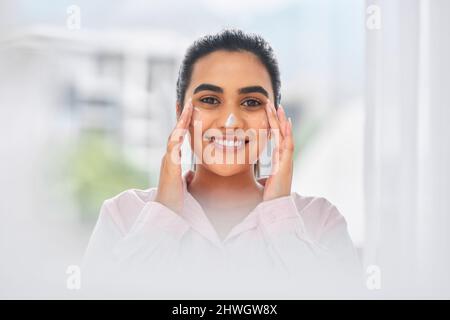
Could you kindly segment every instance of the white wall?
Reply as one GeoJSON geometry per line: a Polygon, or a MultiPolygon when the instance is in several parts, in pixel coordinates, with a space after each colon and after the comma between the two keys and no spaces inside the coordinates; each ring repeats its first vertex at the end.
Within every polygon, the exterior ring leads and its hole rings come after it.
{"type": "Polygon", "coordinates": [[[367,6],[375,4],[381,9],[381,29],[367,29],[367,77],[365,163],[365,189],[367,240],[365,265],[375,264],[380,266],[382,274],[382,287],[384,294],[398,296],[449,296],[450,292],[447,272],[450,268],[450,236],[447,231],[450,226],[449,210],[446,201],[449,191],[450,169],[450,126],[446,123],[450,118],[450,95],[449,91],[450,69],[450,39],[448,35],[450,30],[450,2],[446,0],[367,0],[367,6]]]}

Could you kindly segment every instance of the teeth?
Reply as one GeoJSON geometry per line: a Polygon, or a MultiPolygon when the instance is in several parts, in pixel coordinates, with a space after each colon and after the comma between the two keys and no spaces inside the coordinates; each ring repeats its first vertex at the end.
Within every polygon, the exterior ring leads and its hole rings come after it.
{"type": "Polygon", "coordinates": [[[228,147],[240,147],[242,144],[243,143],[242,140],[232,141],[234,140],[223,140],[215,139],[215,142],[220,145],[228,147]]]}

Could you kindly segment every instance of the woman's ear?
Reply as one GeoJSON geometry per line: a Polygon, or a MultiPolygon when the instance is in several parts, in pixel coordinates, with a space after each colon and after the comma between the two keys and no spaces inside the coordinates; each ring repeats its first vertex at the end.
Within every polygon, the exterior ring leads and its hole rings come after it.
{"type": "Polygon", "coordinates": [[[265,178],[261,178],[257,180],[258,182],[259,183],[263,186],[265,186],[267,179],[267,177],[263,177],[265,178]]]}

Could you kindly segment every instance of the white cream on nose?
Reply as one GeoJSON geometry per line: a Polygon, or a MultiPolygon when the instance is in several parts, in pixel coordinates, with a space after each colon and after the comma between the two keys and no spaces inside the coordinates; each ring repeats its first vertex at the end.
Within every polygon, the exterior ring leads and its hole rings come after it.
{"type": "Polygon", "coordinates": [[[228,127],[234,125],[236,121],[236,119],[233,113],[231,113],[228,117],[225,123],[225,126],[228,127]]]}

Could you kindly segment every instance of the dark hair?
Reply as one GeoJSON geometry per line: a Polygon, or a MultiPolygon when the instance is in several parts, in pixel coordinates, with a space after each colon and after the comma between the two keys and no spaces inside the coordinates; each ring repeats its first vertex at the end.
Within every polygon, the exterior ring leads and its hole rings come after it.
{"type": "Polygon", "coordinates": [[[209,54],[219,50],[223,50],[232,52],[239,51],[246,51],[255,54],[266,68],[270,76],[273,89],[275,108],[278,108],[281,98],[280,88],[281,88],[280,74],[277,60],[271,47],[268,42],[258,35],[246,33],[241,30],[235,29],[225,29],[216,34],[204,36],[197,40],[188,48],[180,67],[177,83],[177,100],[182,108],[184,104],[184,99],[186,91],[191,79],[194,64],[201,58],[209,54]]]}

